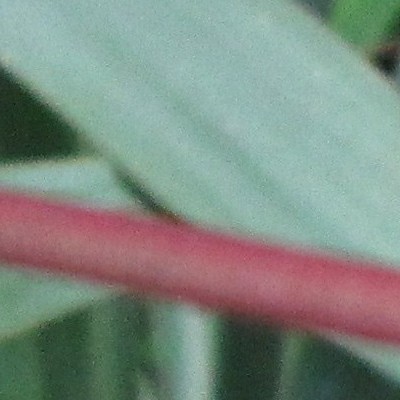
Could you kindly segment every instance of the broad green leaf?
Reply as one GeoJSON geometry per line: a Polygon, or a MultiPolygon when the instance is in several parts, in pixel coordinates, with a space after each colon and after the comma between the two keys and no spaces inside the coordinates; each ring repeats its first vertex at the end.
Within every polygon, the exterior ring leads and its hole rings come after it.
{"type": "Polygon", "coordinates": [[[0,30],[0,57],[4,66],[90,138],[100,151],[117,158],[162,204],[190,220],[286,241],[318,246],[400,263],[398,240],[400,228],[396,218],[399,211],[400,171],[400,107],[397,93],[331,33],[288,1],[227,0],[194,2],[175,0],[164,4],[154,0],[102,2],[4,0],[2,4],[0,30]]]}
{"type": "Polygon", "coordinates": [[[383,0],[379,1],[371,0],[335,0],[330,19],[331,26],[346,40],[358,46],[371,50],[388,37],[394,29],[400,15],[400,0],[383,0]]]}

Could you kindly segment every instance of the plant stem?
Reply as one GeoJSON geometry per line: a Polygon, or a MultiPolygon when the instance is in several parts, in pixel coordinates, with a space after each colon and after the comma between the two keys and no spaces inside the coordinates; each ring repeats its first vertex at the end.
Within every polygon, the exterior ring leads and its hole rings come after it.
{"type": "Polygon", "coordinates": [[[120,285],[134,291],[180,301],[187,301],[216,310],[252,317],[293,327],[314,331],[332,331],[359,335],[383,341],[400,344],[400,273],[382,265],[347,259],[303,249],[292,249],[279,245],[257,242],[212,232],[185,224],[175,224],[157,219],[88,209],[7,192],[0,192],[0,261],[34,267],[50,272],[67,274],[82,279],[120,285]]]}

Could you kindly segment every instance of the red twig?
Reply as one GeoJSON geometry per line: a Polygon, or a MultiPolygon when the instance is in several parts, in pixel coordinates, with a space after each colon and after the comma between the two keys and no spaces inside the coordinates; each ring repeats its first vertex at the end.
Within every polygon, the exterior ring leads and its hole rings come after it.
{"type": "Polygon", "coordinates": [[[174,299],[185,300],[216,309],[250,316],[310,330],[328,330],[359,335],[400,344],[400,273],[370,263],[346,260],[327,255],[235,238],[182,224],[171,224],[164,221],[108,212],[92,211],[75,206],[61,204],[0,191],[0,260],[11,263],[32,266],[49,271],[60,272],[92,280],[119,284],[136,291],[174,299]]]}

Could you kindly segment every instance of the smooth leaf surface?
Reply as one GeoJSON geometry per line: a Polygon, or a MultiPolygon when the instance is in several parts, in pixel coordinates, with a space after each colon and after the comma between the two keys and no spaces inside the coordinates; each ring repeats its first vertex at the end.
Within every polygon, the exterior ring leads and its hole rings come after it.
{"type": "Polygon", "coordinates": [[[398,243],[400,229],[395,216],[399,213],[400,109],[398,96],[393,89],[323,27],[287,1],[229,1],[195,3],[177,0],[164,4],[153,1],[99,3],[92,0],[80,2],[5,0],[2,4],[0,31],[0,55],[3,65],[82,131],[103,151],[116,156],[167,207],[191,220],[276,238],[337,249],[400,263],[398,243]]]}

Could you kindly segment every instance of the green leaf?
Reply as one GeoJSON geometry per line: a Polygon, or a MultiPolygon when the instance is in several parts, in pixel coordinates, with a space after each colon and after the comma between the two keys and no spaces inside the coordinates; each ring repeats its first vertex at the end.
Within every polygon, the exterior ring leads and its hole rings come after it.
{"type": "Polygon", "coordinates": [[[400,0],[383,0],[379,1],[371,0],[336,0],[330,16],[330,22],[332,27],[346,40],[358,46],[371,50],[391,34],[395,27],[400,13],[400,0]]]}

